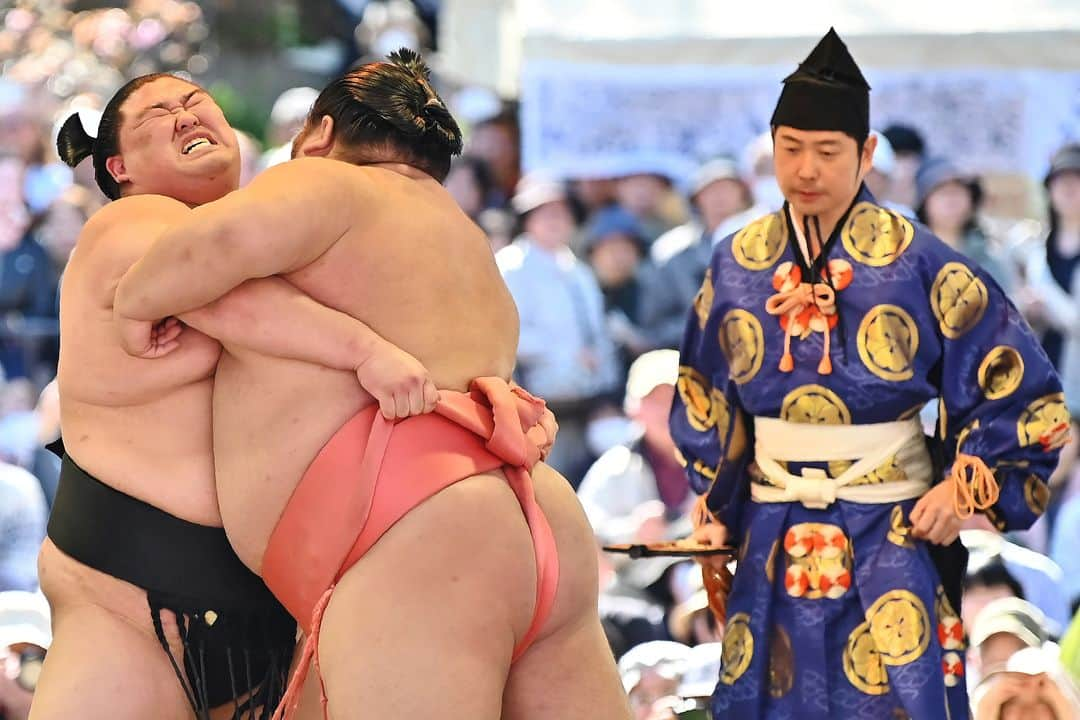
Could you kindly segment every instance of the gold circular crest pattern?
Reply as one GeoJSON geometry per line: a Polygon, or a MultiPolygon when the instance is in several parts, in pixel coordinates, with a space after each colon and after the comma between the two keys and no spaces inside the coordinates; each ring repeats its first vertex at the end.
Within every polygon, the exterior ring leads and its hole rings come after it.
{"type": "Polygon", "coordinates": [[[910,314],[899,306],[887,304],[873,306],[866,314],[860,324],[857,336],[858,351],[861,359],[869,371],[881,379],[897,382],[913,378],[913,362],[919,347],[918,329],[910,314]]]}
{"type": "Polygon", "coordinates": [[[975,327],[982,318],[987,308],[989,298],[986,286],[967,266],[959,262],[949,262],[944,265],[938,273],[932,286],[930,296],[931,306],[944,336],[950,339],[957,339],[975,327]]]}
{"type": "Polygon", "coordinates": [[[722,646],[722,669],[720,680],[727,685],[731,685],[739,679],[749,667],[753,656],[754,646],[754,639],[749,626],[749,615],[745,613],[737,613],[729,621],[725,630],[722,646]]]}
{"type": "Polygon", "coordinates": [[[918,596],[907,590],[892,590],[879,597],[866,612],[867,619],[875,647],[885,665],[894,666],[904,665],[914,661],[923,655],[929,644],[931,629],[930,619],[926,608],[918,596]]]}
{"type": "Polygon", "coordinates": [[[726,399],[721,391],[711,387],[700,373],[687,366],[680,366],[677,382],[677,391],[686,409],[687,421],[694,430],[701,432],[709,430],[718,425],[722,425],[723,437],[726,437],[727,426],[730,420],[730,415],[726,399]]]}
{"type": "Polygon", "coordinates": [[[728,362],[730,377],[738,384],[744,384],[753,378],[761,368],[764,356],[764,337],[761,324],[757,317],[748,311],[741,309],[732,309],[724,315],[719,328],[719,341],[723,352],[728,362]]]}
{"type": "Polygon", "coordinates": [[[765,216],[754,221],[735,234],[732,241],[732,251],[737,264],[749,270],[757,271],[769,269],[779,260],[787,244],[787,222],[782,211],[765,216]]]}
{"type": "Polygon", "coordinates": [[[1066,407],[1063,393],[1054,393],[1039,398],[1031,403],[1021,412],[1017,425],[1018,439],[1021,446],[1025,447],[1039,442],[1041,436],[1052,428],[1062,423],[1070,423],[1070,417],[1066,407]]]}
{"type": "Polygon", "coordinates": [[[786,422],[832,425],[851,424],[851,414],[846,405],[835,392],[821,385],[810,384],[798,387],[787,394],[783,399],[780,418],[786,422]]]}
{"type": "Polygon", "coordinates": [[[1038,477],[1034,475],[1030,475],[1026,480],[1024,486],[1024,496],[1026,503],[1033,514],[1040,517],[1046,510],[1050,496],[1050,490],[1047,484],[1038,477]]]}
{"type": "Polygon", "coordinates": [[[786,631],[781,625],[777,624],[772,629],[769,652],[769,695],[776,699],[782,698],[792,689],[794,682],[794,653],[790,637],[786,631]]]}
{"type": "Polygon", "coordinates": [[[889,692],[888,676],[882,659],[875,645],[868,622],[863,622],[854,629],[848,638],[842,658],[843,669],[848,680],[857,690],[869,695],[883,695],[889,692]]]}
{"type": "Polygon", "coordinates": [[[910,244],[914,235],[914,229],[911,223],[898,214],[866,201],[857,204],[852,210],[844,227],[841,237],[844,248],[857,262],[874,267],[885,267],[900,257],[910,244]]]}
{"type": "Polygon", "coordinates": [[[714,299],[714,291],[711,268],[707,268],[703,282],[693,301],[693,306],[698,319],[699,328],[704,330],[714,299]]]}
{"type": "Polygon", "coordinates": [[[977,375],[979,384],[988,400],[996,400],[1009,396],[1020,386],[1024,373],[1024,363],[1021,354],[1014,348],[1002,345],[991,349],[979,366],[977,375]]]}

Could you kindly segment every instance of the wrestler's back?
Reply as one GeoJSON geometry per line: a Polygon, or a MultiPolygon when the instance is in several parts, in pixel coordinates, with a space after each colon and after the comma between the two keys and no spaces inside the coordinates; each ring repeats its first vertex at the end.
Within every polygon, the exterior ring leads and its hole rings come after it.
{"type": "MultiPolygon", "coordinates": [[[[511,377],[519,332],[516,307],[498,272],[485,235],[461,211],[441,185],[429,178],[418,180],[381,168],[343,166],[351,173],[376,175],[381,197],[377,212],[354,218],[349,232],[314,262],[287,278],[319,302],[357,317],[383,337],[414,355],[428,368],[437,387],[464,390],[475,376],[511,377]]],[[[345,421],[374,400],[359,388],[354,374],[227,348],[218,369],[214,409],[215,448],[222,516],[231,541],[244,561],[257,570],[269,535],[296,484],[321,447],[345,421]]]]}
{"type": "Polygon", "coordinates": [[[160,359],[142,359],[129,356],[120,345],[112,311],[112,296],[120,277],[142,255],[152,238],[132,237],[141,228],[139,214],[153,207],[149,198],[134,198],[112,202],[86,225],[66,268],[61,288],[61,344],[58,376],[62,434],[67,452],[80,466],[106,484],[188,521],[220,526],[213,480],[210,411],[214,367],[221,352],[217,342],[188,327],[181,348],[160,359]]]}

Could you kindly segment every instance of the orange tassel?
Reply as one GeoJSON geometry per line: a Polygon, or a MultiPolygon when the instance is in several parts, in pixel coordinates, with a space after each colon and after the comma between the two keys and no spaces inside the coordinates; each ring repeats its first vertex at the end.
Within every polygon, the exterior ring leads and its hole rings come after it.
{"type": "Polygon", "coordinates": [[[782,357],[779,366],[779,370],[786,373],[792,371],[794,366],[792,353],[786,352],[782,357]]]}
{"type": "Polygon", "coordinates": [[[818,373],[824,375],[828,375],[832,373],[832,367],[831,358],[827,355],[822,357],[818,367],[818,373]]]}
{"type": "Polygon", "coordinates": [[[970,518],[976,510],[982,511],[988,509],[1000,498],[1000,488],[992,472],[980,457],[958,453],[952,467],[951,478],[954,482],[954,509],[957,516],[962,519],[970,518]],[[970,480],[967,472],[970,468],[971,472],[970,480]]]}

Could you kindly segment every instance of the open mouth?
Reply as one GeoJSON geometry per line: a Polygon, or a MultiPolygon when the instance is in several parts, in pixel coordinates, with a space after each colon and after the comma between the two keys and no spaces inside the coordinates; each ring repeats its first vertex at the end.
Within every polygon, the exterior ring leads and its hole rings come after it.
{"type": "Polygon", "coordinates": [[[182,155],[190,155],[215,145],[215,144],[209,137],[197,137],[189,141],[182,147],[182,155]]]}

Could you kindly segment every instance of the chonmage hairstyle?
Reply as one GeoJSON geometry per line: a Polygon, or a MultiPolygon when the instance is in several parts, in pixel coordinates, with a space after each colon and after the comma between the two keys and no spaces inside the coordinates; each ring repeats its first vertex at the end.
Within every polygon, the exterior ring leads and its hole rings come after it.
{"type": "Polygon", "coordinates": [[[120,153],[119,134],[123,118],[120,111],[123,104],[136,90],[158,79],[176,77],[167,73],[154,73],[135,78],[119,89],[106,105],[100,121],[97,138],[91,137],[84,128],[77,112],[70,115],[61,127],[57,141],[57,149],[60,157],[68,166],[75,167],[86,158],[92,156],[96,182],[104,194],[112,200],[120,199],[120,186],[106,168],[106,159],[120,153]]]}
{"type": "Polygon", "coordinates": [[[331,82],[318,96],[309,115],[309,123],[314,126],[323,115],[333,118],[336,138],[348,148],[345,153],[353,162],[404,162],[420,169],[442,182],[449,171],[451,157],[462,152],[462,137],[460,129],[444,103],[430,83],[430,70],[419,55],[411,50],[403,48],[387,56],[387,60],[362,65],[331,82]]]}

